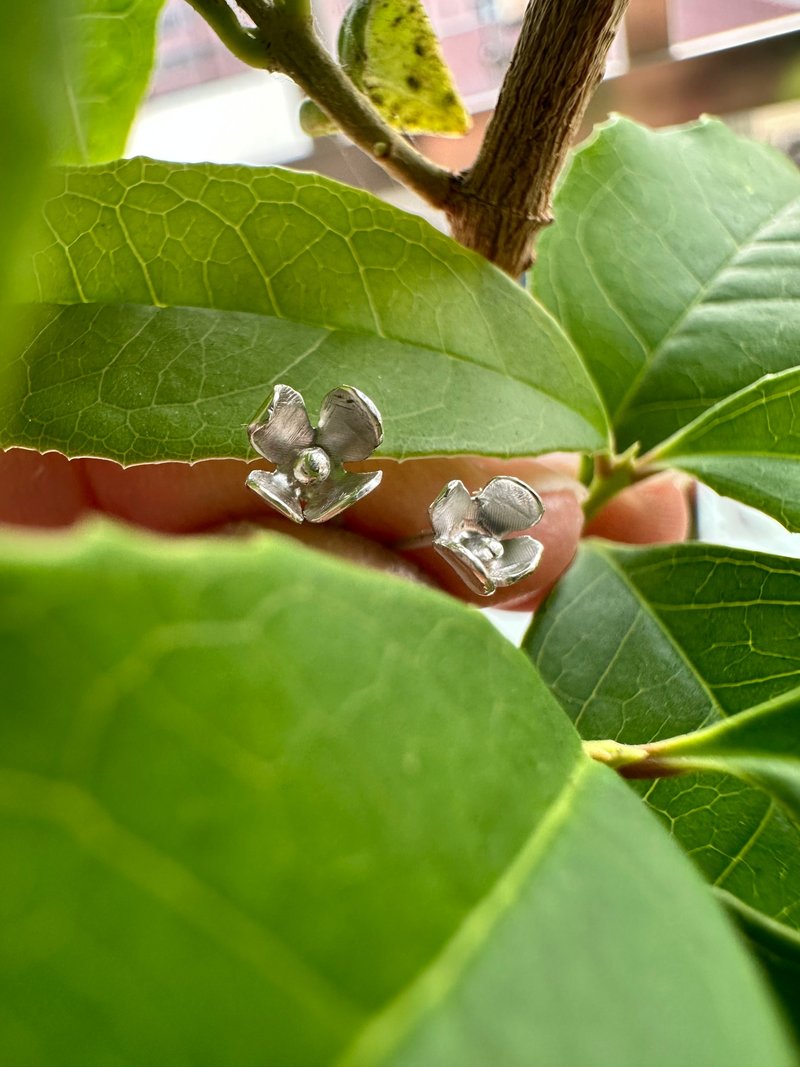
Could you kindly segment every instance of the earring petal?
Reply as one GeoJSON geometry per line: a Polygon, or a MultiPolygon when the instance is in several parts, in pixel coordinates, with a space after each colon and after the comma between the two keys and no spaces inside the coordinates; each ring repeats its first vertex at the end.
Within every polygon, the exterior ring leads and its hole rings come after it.
{"type": "Polygon", "coordinates": [[[372,401],[358,389],[348,386],[343,386],[329,392],[322,402],[318,427],[316,434],[316,443],[338,462],[351,462],[367,459],[383,440],[383,428],[380,413],[372,401]]]}
{"type": "Polygon", "coordinates": [[[296,490],[284,472],[271,472],[260,470],[254,470],[249,473],[246,480],[246,485],[287,518],[297,523],[303,523],[303,511],[296,490]]]}
{"type": "Polygon", "coordinates": [[[539,495],[528,485],[516,477],[502,476],[493,479],[476,496],[480,526],[488,532],[498,537],[528,529],[539,521],[544,513],[544,506],[539,495]]]}
{"type": "Polygon", "coordinates": [[[250,441],[254,449],[266,459],[280,467],[289,464],[302,449],[310,447],[314,441],[314,432],[308,417],[304,401],[300,393],[287,385],[276,385],[270,403],[263,414],[249,428],[250,441]]]}
{"type": "Polygon", "coordinates": [[[307,521],[318,523],[331,519],[357,502],[377,487],[382,478],[382,471],[355,473],[338,469],[326,481],[307,486],[304,492],[304,501],[303,516],[307,521]]]}

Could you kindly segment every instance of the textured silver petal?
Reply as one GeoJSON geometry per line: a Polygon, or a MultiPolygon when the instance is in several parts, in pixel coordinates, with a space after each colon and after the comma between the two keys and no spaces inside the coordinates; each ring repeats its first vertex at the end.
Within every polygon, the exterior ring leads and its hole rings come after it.
{"type": "Polygon", "coordinates": [[[499,537],[527,529],[536,524],[544,515],[544,506],[538,494],[524,482],[514,477],[502,476],[491,480],[475,497],[478,507],[478,524],[482,529],[499,537]]]}
{"type": "Polygon", "coordinates": [[[382,471],[362,473],[352,473],[337,467],[325,481],[305,486],[303,490],[304,501],[303,516],[310,522],[323,522],[334,517],[361,499],[377,487],[382,478],[382,471]]]}
{"type": "Polygon", "coordinates": [[[539,564],[543,550],[542,544],[533,538],[524,536],[511,539],[503,542],[503,556],[487,565],[487,569],[495,585],[499,587],[510,586],[524,579],[534,571],[539,564]]]}
{"type": "Polygon", "coordinates": [[[441,491],[429,507],[429,515],[436,540],[442,538],[447,542],[454,540],[457,534],[461,531],[477,517],[477,509],[473,499],[462,482],[456,479],[449,482],[441,491]]]}
{"type": "Polygon", "coordinates": [[[310,447],[314,442],[314,435],[301,394],[287,385],[275,385],[272,399],[263,415],[248,428],[252,447],[266,459],[280,467],[288,465],[302,449],[310,447]]]}
{"type": "Polygon", "coordinates": [[[453,568],[468,587],[478,595],[489,596],[495,592],[496,584],[485,564],[471,549],[468,541],[458,540],[434,540],[434,548],[453,568]]]}
{"type": "Polygon", "coordinates": [[[341,462],[359,461],[368,458],[383,440],[383,429],[380,413],[372,401],[358,389],[348,386],[343,386],[330,391],[322,402],[315,441],[333,458],[341,462]]]}
{"type": "Polygon", "coordinates": [[[298,495],[298,484],[284,472],[271,472],[260,470],[254,470],[247,475],[246,485],[287,518],[301,524],[303,520],[303,512],[298,495]]]}

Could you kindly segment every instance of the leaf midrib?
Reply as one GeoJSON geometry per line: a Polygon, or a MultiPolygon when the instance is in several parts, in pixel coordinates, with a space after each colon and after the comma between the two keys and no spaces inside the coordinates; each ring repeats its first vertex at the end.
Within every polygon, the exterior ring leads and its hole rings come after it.
{"type": "Polygon", "coordinates": [[[588,776],[600,770],[592,761],[579,754],[573,771],[532,832],[486,895],[472,908],[457,930],[432,962],[385,1008],[370,1021],[336,1061],[336,1067],[377,1067],[423,1019],[445,1001],[475,958],[489,941],[495,929],[518,900],[523,888],[546,854],[548,846],[566,820],[588,776]]]}
{"type": "Polygon", "coordinates": [[[4,766],[0,770],[0,811],[44,822],[67,833],[76,844],[139,891],[169,909],[271,985],[284,990],[330,1030],[347,1033],[364,1018],[364,1010],[347,999],[270,930],[177,860],[115,820],[93,795],[78,784],[4,766]]]}
{"type": "Polygon", "coordinates": [[[608,567],[624,585],[645,615],[649,617],[661,632],[669,645],[682,661],[703,692],[707,695],[711,706],[721,719],[727,719],[729,716],[719,703],[713,691],[689,658],[687,653],[667,628],[660,616],[653,610],[652,605],[641,593],[624,570],[618,565],[611,552],[604,548],[598,543],[592,543],[588,550],[597,553],[606,563],[608,567]]]}
{"type": "MultiPolygon", "coordinates": [[[[602,435],[602,431],[579,409],[571,406],[562,398],[544,388],[539,382],[535,383],[512,372],[503,367],[493,366],[467,355],[436,347],[432,345],[368,331],[306,322],[279,315],[270,315],[257,312],[189,305],[142,304],[133,302],[92,302],[80,301],[62,304],[48,301],[36,301],[35,306],[44,308],[81,307],[91,309],[137,307],[158,310],[196,311],[219,316],[231,315],[252,317],[256,319],[278,319],[296,326],[322,331],[330,338],[337,335],[364,337],[374,342],[387,341],[468,365],[517,384],[537,394],[545,397],[560,408],[579,418],[595,432],[602,435]]],[[[598,413],[603,411],[598,397],[596,407],[598,413]]],[[[30,348],[30,344],[21,353],[22,358],[30,348]]],[[[573,345],[576,362],[580,359],[573,345]]],[[[587,377],[587,393],[591,386],[587,377]]]]}
{"type": "Polygon", "coordinates": [[[760,222],[754,230],[735,246],[730,255],[719,265],[698,290],[695,296],[664,334],[637,372],[624,396],[611,416],[611,421],[615,427],[619,426],[630,408],[644,379],[653,368],[666,346],[679,331],[694,310],[703,303],[705,297],[724,272],[730,268],[744,248],[757,242],[762,231],[780,221],[781,217],[800,203],[800,196],[794,196],[779,209],[760,222]]]}

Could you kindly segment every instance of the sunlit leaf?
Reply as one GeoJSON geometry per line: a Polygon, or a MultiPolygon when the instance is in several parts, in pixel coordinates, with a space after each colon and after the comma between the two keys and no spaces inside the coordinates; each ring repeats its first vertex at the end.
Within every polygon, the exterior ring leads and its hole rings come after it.
{"type": "Polygon", "coordinates": [[[28,343],[5,384],[0,443],[134,461],[250,455],[246,427],[280,381],[300,390],[312,409],[336,385],[355,384],[377,403],[387,425],[383,451],[393,456],[475,453],[510,455],[604,446],[606,417],[588,374],[571,345],[549,315],[504,274],[423,222],[358,191],[320,177],[277,169],[171,164],[134,160],[64,173],[64,191],[45,208],[48,229],[31,270],[30,291],[47,306],[34,309],[28,343]]]}
{"type": "Polygon", "coordinates": [[[470,116],[459,96],[430,21],[420,0],[354,0],[346,13],[341,26],[338,43],[339,58],[348,75],[392,125],[409,133],[426,133],[442,135],[464,135],[471,126],[470,116]]]}
{"type": "Polygon", "coordinates": [[[611,413],[621,451],[637,440],[647,449],[658,444],[717,403],[766,375],[796,367],[800,345],[800,170],[775,150],[737,136],[721,123],[707,118],[691,126],[656,132],[616,117],[576,154],[555,200],[555,224],[542,234],[533,279],[534,291],[558,318],[589,365],[611,413]]]}
{"type": "Polygon", "coordinates": [[[146,89],[154,59],[157,18],[165,0],[73,0],[62,27],[63,47],[60,63],[60,89],[65,103],[65,120],[58,129],[56,148],[59,161],[65,163],[92,163],[115,159],[123,154],[129,130],[146,89]]]}

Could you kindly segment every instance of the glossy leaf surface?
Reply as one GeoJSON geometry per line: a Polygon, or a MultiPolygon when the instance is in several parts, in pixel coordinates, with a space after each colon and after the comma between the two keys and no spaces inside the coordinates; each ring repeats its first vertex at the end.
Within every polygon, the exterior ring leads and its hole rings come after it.
{"type": "MultiPolygon", "coordinates": [[[[696,730],[788,692],[800,683],[800,561],[701,544],[631,550],[593,541],[583,548],[578,560],[539,614],[526,640],[528,653],[584,737],[641,744],[696,730]]],[[[721,773],[662,779],[641,786],[651,807],[659,813],[711,883],[739,897],[744,903],[795,929],[800,928],[800,832],[768,794],[721,773]]]]}
{"type": "Polygon", "coordinates": [[[301,391],[312,409],[332,387],[351,383],[369,395],[381,410],[387,427],[383,453],[400,456],[475,452],[502,455],[601,447],[606,435],[603,408],[578,355],[550,317],[504,274],[422,222],[358,191],[309,174],[208,165],[184,166],[137,160],[64,173],[64,192],[46,206],[48,232],[33,264],[29,288],[47,307],[35,311],[28,345],[11,373],[0,442],[81,454],[99,454],[126,462],[249,455],[245,427],[281,381],[301,391]]]}
{"type": "Polygon", "coordinates": [[[73,0],[63,19],[63,46],[60,89],[65,103],[65,120],[59,128],[56,144],[58,160],[64,163],[85,164],[115,159],[123,154],[129,130],[146,90],[154,58],[157,19],[165,0],[73,0]]]}
{"type": "Polygon", "coordinates": [[[800,529],[800,367],[768,376],[710,409],[659,448],[654,455],[655,462],[676,467],[693,474],[719,492],[769,513],[794,532],[800,529]]]}
{"type": "Polygon", "coordinates": [[[766,375],[795,367],[800,346],[800,173],[790,161],[771,148],[740,138],[715,119],[658,133],[616,117],[576,154],[555,200],[556,224],[543,233],[533,279],[534,291],[558,318],[591,368],[612,416],[620,451],[639,440],[646,450],[667,438],[715,404],[766,375]]]}
{"type": "Polygon", "coordinates": [[[620,780],[583,757],[573,730],[528,663],[474,611],[421,588],[334,562],[280,540],[158,542],[100,528],[65,542],[3,539],[0,584],[0,657],[7,703],[0,733],[0,859],[15,875],[0,887],[8,933],[0,946],[4,1050],[12,1063],[229,1063],[469,1065],[665,1065],[696,1060],[711,1067],[787,1066],[793,1062],[758,977],[688,864],[620,780]]]}
{"type": "Polygon", "coordinates": [[[698,731],[665,740],[653,748],[653,756],[670,768],[719,771],[732,774],[750,784],[761,787],[778,801],[794,822],[800,824],[800,690],[792,690],[786,694],[698,731]]]}

